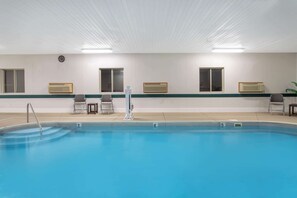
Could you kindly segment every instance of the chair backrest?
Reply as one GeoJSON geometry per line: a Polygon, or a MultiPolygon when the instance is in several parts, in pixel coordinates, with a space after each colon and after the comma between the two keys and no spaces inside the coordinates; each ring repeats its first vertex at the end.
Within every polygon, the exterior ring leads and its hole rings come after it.
{"type": "Polygon", "coordinates": [[[85,102],[86,101],[85,96],[84,94],[77,94],[76,96],[75,94],[74,102],[85,102]]]}
{"type": "Polygon", "coordinates": [[[112,96],[109,94],[104,94],[103,96],[102,94],[101,101],[102,102],[112,102],[112,96]]]}
{"type": "Polygon", "coordinates": [[[271,94],[270,101],[271,102],[284,102],[284,99],[282,94],[271,94]]]}

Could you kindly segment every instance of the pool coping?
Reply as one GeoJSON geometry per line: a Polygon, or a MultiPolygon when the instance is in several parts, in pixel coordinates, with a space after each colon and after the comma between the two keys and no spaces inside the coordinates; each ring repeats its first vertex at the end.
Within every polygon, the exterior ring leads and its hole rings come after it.
{"type": "MultiPolygon", "coordinates": [[[[41,122],[41,125],[48,127],[52,126],[69,127],[76,127],[78,123],[83,125],[94,126],[106,126],[110,127],[119,126],[154,126],[154,124],[157,124],[157,127],[176,126],[212,126],[219,125],[224,122],[228,126],[232,126],[236,123],[243,123],[251,125],[268,124],[276,124],[297,127],[297,123],[277,121],[270,121],[264,120],[266,121],[244,120],[202,120],[197,121],[96,121],[98,122],[90,121],[75,122],[71,121],[64,121],[59,122],[55,121],[49,121],[41,122]]],[[[38,125],[35,123],[25,123],[21,124],[13,125],[10,126],[0,127],[0,134],[9,132],[13,130],[25,129],[32,128],[38,128],[38,125]]]]}

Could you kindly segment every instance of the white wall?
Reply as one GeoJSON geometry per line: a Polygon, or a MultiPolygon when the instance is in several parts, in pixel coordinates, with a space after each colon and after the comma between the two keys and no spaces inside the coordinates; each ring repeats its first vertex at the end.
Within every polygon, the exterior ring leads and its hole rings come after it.
{"type": "MultiPolygon", "coordinates": [[[[287,87],[290,86],[290,82],[297,79],[297,55],[292,53],[268,54],[244,54],[114,54],[92,55],[65,55],[66,59],[64,63],[57,62],[58,55],[0,55],[0,68],[25,68],[25,84],[26,94],[48,94],[48,82],[73,82],[75,93],[79,93],[94,94],[99,93],[99,68],[124,68],[124,84],[132,87],[134,93],[142,93],[142,82],[164,81],[169,83],[169,93],[199,93],[199,67],[225,67],[225,88],[224,93],[238,93],[237,88],[239,81],[263,81],[266,87],[266,92],[270,93],[275,92],[284,92],[287,87]]],[[[266,111],[267,107],[267,98],[190,98],[186,99],[178,98],[140,98],[134,100],[136,111],[266,111]]],[[[24,111],[26,102],[31,101],[39,111],[50,112],[68,112],[72,110],[72,99],[0,99],[0,112],[17,112],[24,111]]],[[[116,111],[123,111],[124,104],[123,99],[115,99],[116,111]]],[[[92,99],[94,102],[99,100],[92,99]]]]}
{"type": "Polygon", "coordinates": [[[297,81],[297,53],[296,56],[296,77],[295,81],[297,81]]]}

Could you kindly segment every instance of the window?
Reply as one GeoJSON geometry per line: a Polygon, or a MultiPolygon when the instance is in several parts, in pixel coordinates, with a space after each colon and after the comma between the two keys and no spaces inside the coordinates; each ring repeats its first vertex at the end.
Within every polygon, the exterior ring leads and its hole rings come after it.
{"type": "Polygon", "coordinates": [[[122,68],[118,69],[100,69],[101,73],[101,92],[123,92],[124,88],[123,77],[123,70],[122,68]]]}
{"type": "Polygon", "coordinates": [[[223,68],[200,68],[200,92],[216,92],[223,91],[223,68]]]}
{"type": "Polygon", "coordinates": [[[24,93],[25,91],[25,83],[24,70],[18,69],[0,69],[0,92],[3,93],[24,93]]]}

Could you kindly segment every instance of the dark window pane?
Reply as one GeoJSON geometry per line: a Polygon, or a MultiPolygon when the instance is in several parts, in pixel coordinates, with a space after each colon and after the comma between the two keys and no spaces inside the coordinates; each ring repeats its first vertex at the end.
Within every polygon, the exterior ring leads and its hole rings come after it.
{"type": "Polygon", "coordinates": [[[200,69],[200,90],[201,92],[206,91],[210,91],[210,69],[200,69]]]}
{"type": "Polygon", "coordinates": [[[113,91],[116,92],[123,92],[123,69],[114,69],[113,72],[113,91]]]}
{"type": "Polygon", "coordinates": [[[212,91],[222,91],[222,69],[212,69],[212,91]]]}
{"type": "Polygon", "coordinates": [[[4,90],[5,87],[5,83],[4,85],[5,81],[5,70],[0,69],[0,93],[4,93],[5,89],[4,90]]]}
{"type": "Polygon", "coordinates": [[[16,70],[16,78],[17,88],[16,92],[23,92],[23,93],[25,92],[25,88],[24,75],[24,70],[16,70]]]}
{"type": "Polygon", "coordinates": [[[4,83],[5,81],[5,93],[13,93],[14,91],[14,71],[12,70],[5,70],[5,74],[4,75],[5,79],[4,83]]]}
{"type": "Polygon", "coordinates": [[[113,91],[111,89],[111,69],[102,69],[101,72],[101,92],[109,92],[113,91]]]}

